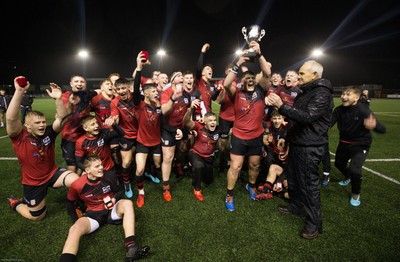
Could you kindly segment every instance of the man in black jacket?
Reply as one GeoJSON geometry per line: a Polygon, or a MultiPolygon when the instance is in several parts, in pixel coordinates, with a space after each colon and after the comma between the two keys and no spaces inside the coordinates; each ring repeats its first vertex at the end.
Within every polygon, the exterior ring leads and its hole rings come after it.
{"type": "Polygon", "coordinates": [[[305,216],[305,225],[303,229],[300,233],[300,236],[306,239],[315,239],[322,231],[322,220],[320,204],[319,172],[319,166],[324,154],[324,146],[328,141],[327,131],[330,126],[330,119],[332,114],[333,106],[332,89],[330,81],[322,78],[323,66],[312,60],[304,63],[299,70],[299,82],[302,93],[297,96],[292,106],[283,103],[277,94],[271,94],[265,99],[266,105],[272,105],[278,108],[280,113],[293,121],[293,127],[289,130],[288,139],[290,146],[288,161],[289,169],[288,178],[290,201],[289,206],[279,206],[278,210],[283,213],[301,216],[305,216]]]}

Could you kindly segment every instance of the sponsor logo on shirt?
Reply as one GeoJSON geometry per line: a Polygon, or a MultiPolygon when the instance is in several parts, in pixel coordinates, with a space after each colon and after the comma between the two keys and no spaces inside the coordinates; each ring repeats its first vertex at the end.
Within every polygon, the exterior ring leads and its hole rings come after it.
{"type": "Polygon", "coordinates": [[[102,189],[103,193],[107,193],[111,191],[111,187],[112,186],[108,185],[104,187],[102,187],[102,189]]]}
{"type": "Polygon", "coordinates": [[[100,147],[104,146],[105,142],[104,143],[104,139],[101,139],[97,141],[97,145],[100,147]]]}

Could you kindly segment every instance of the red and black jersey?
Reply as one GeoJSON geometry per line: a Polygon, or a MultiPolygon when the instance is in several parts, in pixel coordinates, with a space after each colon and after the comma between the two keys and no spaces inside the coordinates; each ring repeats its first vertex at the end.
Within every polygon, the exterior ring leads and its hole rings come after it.
{"type": "Polygon", "coordinates": [[[147,83],[153,83],[152,79],[151,78],[147,78],[142,76],[140,78],[140,85],[143,86],[147,83]]]}
{"type": "Polygon", "coordinates": [[[267,90],[267,94],[266,94],[267,96],[271,94],[272,93],[278,94],[278,96],[282,88],[282,86],[280,85],[276,86],[270,85],[272,86],[269,86],[267,90]]]}
{"type": "Polygon", "coordinates": [[[280,90],[279,95],[281,98],[283,103],[293,106],[294,100],[301,91],[299,88],[295,87],[287,88],[288,87],[284,87],[280,90]]]}
{"type": "Polygon", "coordinates": [[[161,124],[162,120],[161,117],[162,113],[160,107],[156,107],[154,108],[147,104],[143,101],[141,101],[138,109],[137,110],[136,115],[138,119],[138,126],[137,141],[145,146],[149,147],[157,145],[161,143],[161,124]]]}
{"type": "MultiPolygon", "coordinates": [[[[220,105],[220,110],[219,117],[224,120],[233,122],[235,119],[235,115],[233,103],[233,98],[227,94],[225,94],[225,96],[220,105]]],[[[219,82],[218,80],[218,84],[223,84],[224,80],[220,80],[219,82]]],[[[232,83],[236,86],[237,82],[236,80],[232,83]]]]}
{"type": "Polygon", "coordinates": [[[100,128],[109,128],[105,126],[104,127],[104,123],[107,118],[111,116],[111,110],[110,108],[111,100],[110,100],[102,95],[103,94],[99,94],[92,98],[90,103],[91,109],[95,114],[98,124],[99,122],[100,128]]]}
{"type": "Polygon", "coordinates": [[[232,130],[234,135],[239,138],[244,140],[248,140],[256,138],[260,136],[264,131],[262,124],[264,114],[265,104],[264,100],[265,96],[265,90],[258,85],[256,85],[254,91],[250,92],[237,88],[234,97],[234,101],[235,119],[234,124],[232,130]]]}
{"type": "Polygon", "coordinates": [[[55,164],[55,155],[54,146],[57,134],[50,125],[46,127],[44,135],[39,137],[35,137],[26,130],[22,130],[18,136],[11,138],[13,149],[17,157],[22,168],[21,172],[22,180],[22,184],[32,186],[38,186],[47,182],[58,168],[55,164]]]}
{"type": "Polygon", "coordinates": [[[268,123],[268,127],[265,130],[265,132],[271,134],[273,138],[272,142],[267,146],[272,149],[277,155],[278,153],[279,155],[280,151],[278,147],[278,140],[281,139],[285,139],[285,146],[284,150],[286,150],[288,145],[288,143],[286,139],[287,135],[288,128],[287,125],[282,124],[279,128],[275,128],[272,123],[268,123]]]}
{"type": "MultiPolygon", "coordinates": [[[[170,113],[166,117],[166,119],[169,125],[173,127],[181,129],[184,127],[183,120],[185,114],[186,114],[188,106],[187,106],[189,101],[185,100],[185,97],[182,95],[173,105],[173,107],[170,113]]],[[[161,105],[167,104],[169,100],[174,91],[172,88],[168,88],[168,89],[162,92],[161,95],[161,105]]]]}
{"type": "MultiPolygon", "coordinates": [[[[198,99],[202,101],[202,96],[200,91],[196,88],[195,88],[190,91],[192,92],[183,91],[183,95],[182,95],[184,102],[187,106],[187,108],[190,107],[192,101],[198,99]]],[[[199,105],[193,112],[192,120],[197,121],[202,117],[201,112],[201,108],[199,105]]]]}
{"type": "Polygon", "coordinates": [[[109,129],[101,129],[98,135],[94,137],[90,137],[85,134],[79,138],[76,142],[76,147],[75,156],[80,157],[84,157],[88,155],[98,155],[102,162],[103,167],[105,170],[109,170],[114,167],[114,163],[111,157],[110,146],[110,140],[118,136],[118,133],[114,131],[110,131],[109,129]]]}
{"type": "Polygon", "coordinates": [[[135,113],[136,108],[133,102],[133,97],[131,93],[131,98],[128,100],[121,100],[119,96],[113,99],[110,104],[111,112],[111,116],[119,116],[119,125],[125,133],[125,138],[130,139],[137,139],[138,122],[136,118],[135,113]]]}
{"type": "Polygon", "coordinates": [[[114,196],[118,189],[117,179],[116,175],[112,172],[104,172],[103,177],[95,181],[89,180],[87,174],[82,175],[81,177],[73,182],[68,192],[67,197],[68,201],[75,201],[81,198],[87,206],[87,211],[102,211],[112,209],[112,206],[107,206],[106,203],[109,203],[114,196]]]}
{"type": "Polygon", "coordinates": [[[215,86],[207,82],[202,78],[199,79],[196,79],[196,84],[198,89],[200,90],[205,107],[208,113],[212,111],[211,97],[215,90],[215,86]]]}
{"type": "MultiPolygon", "coordinates": [[[[80,102],[73,106],[72,113],[68,120],[65,124],[62,131],[62,138],[69,141],[75,142],[79,137],[85,133],[81,125],[81,120],[90,113],[90,109],[89,102],[91,98],[98,94],[94,91],[81,91],[77,93],[80,98],[80,102]]],[[[72,94],[71,91],[67,91],[62,94],[62,100],[64,105],[68,105],[70,95],[72,94]]]]}
{"type": "Polygon", "coordinates": [[[212,132],[209,130],[205,128],[204,124],[198,123],[200,122],[195,122],[195,124],[193,128],[197,133],[194,144],[190,150],[194,152],[202,157],[207,158],[213,156],[216,146],[217,142],[219,138],[219,132],[217,127],[216,130],[212,132]]]}

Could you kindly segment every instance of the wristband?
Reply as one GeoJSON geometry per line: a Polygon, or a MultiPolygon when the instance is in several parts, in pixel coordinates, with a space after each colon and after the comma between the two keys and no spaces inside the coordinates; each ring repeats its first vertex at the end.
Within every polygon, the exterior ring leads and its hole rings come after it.
{"type": "Polygon", "coordinates": [[[256,59],[257,57],[258,59],[263,56],[262,53],[260,53],[256,55],[256,59]]]}
{"type": "Polygon", "coordinates": [[[237,75],[240,68],[239,66],[235,65],[234,65],[231,70],[233,73],[237,75]]]}
{"type": "Polygon", "coordinates": [[[177,101],[172,98],[174,96],[172,95],[171,94],[170,99],[173,103],[174,103],[177,101]]]}

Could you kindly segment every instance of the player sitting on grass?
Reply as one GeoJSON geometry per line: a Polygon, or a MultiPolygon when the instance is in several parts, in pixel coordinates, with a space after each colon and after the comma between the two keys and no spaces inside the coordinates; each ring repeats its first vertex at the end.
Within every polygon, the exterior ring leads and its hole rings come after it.
{"type": "Polygon", "coordinates": [[[23,87],[18,84],[18,77],[14,79],[15,91],[7,112],[7,133],[11,140],[13,148],[21,166],[21,172],[24,196],[24,199],[17,199],[12,196],[8,199],[10,206],[24,217],[31,220],[42,220],[46,215],[46,198],[48,187],[58,188],[62,186],[69,186],[78,178],[77,174],[64,168],[60,168],[55,165],[55,153],[54,149],[55,145],[56,137],[61,131],[63,127],[63,119],[67,114],[68,109],[64,107],[61,97],[62,93],[61,88],[54,83],[50,83],[51,91],[47,90],[48,95],[55,100],[57,116],[52,125],[47,125],[45,116],[42,112],[34,111],[28,112],[26,116],[24,125],[27,129],[23,129],[21,121],[18,117],[22,98],[25,92],[30,86],[29,82],[23,87]]]}
{"type": "Polygon", "coordinates": [[[271,114],[271,121],[267,122],[263,137],[264,151],[262,157],[262,168],[257,180],[258,184],[262,187],[257,189],[262,192],[264,185],[265,181],[269,172],[270,166],[273,164],[280,166],[284,169],[286,169],[287,163],[287,159],[289,146],[286,142],[288,127],[282,115],[275,109],[271,114]]]}
{"type": "Polygon", "coordinates": [[[67,261],[76,261],[76,255],[78,251],[80,239],[83,235],[89,234],[95,231],[101,226],[105,224],[123,224],[125,239],[126,254],[125,261],[132,261],[144,257],[148,252],[150,248],[148,246],[140,247],[136,244],[135,229],[135,218],[133,204],[131,200],[125,199],[119,199],[124,191],[118,191],[117,179],[114,172],[104,171],[100,157],[93,155],[86,158],[84,162],[84,172],[82,176],[72,184],[67,196],[67,206],[68,212],[75,223],[71,227],[60,258],[60,262],[67,261]],[[87,206],[87,211],[82,217],[78,218],[73,203],[79,199],[83,200],[87,206]]]}
{"type": "Polygon", "coordinates": [[[276,164],[271,164],[266,181],[266,182],[262,188],[262,193],[258,194],[256,198],[258,200],[272,199],[274,194],[279,196],[282,195],[284,198],[289,199],[289,196],[287,190],[288,186],[286,173],[283,167],[276,164]]]}

